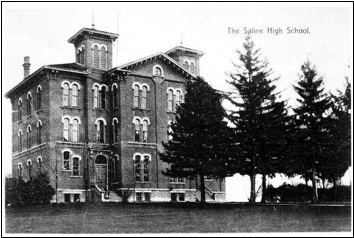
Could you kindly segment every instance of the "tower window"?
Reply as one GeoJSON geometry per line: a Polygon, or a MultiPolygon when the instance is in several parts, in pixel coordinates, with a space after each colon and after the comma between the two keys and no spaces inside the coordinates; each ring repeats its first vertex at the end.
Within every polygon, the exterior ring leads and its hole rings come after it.
{"type": "Polygon", "coordinates": [[[63,137],[64,141],[69,141],[69,119],[67,118],[64,119],[63,132],[63,137]]]}
{"type": "Polygon", "coordinates": [[[41,134],[42,128],[42,122],[40,121],[38,121],[37,126],[37,143],[38,145],[41,144],[41,136],[42,132],[41,134]]]}
{"type": "Polygon", "coordinates": [[[147,120],[143,120],[143,142],[147,142],[148,138],[148,122],[147,120]]]}
{"type": "Polygon", "coordinates": [[[98,108],[98,102],[99,88],[96,84],[93,89],[93,108],[98,108]]]}
{"type": "Polygon", "coordinates": [[[168,90],[168,111],[173,111],[173,92],[170,88],[170,90],[168,90]]]}
{"type": "Polygon", "coordinates": [[[72,98],[71,102],[72,106],[77,106],[78,104],[78,87],[75,83],[72,88],[72,98]]]}
{"type": "Polygon", "coordinates": [[[154,68],[154,73],[152,73],[156,76],[162,76],[162,69],[160,67],[156,66],[154,68]]]}
{"type": "Polygon", "coordinates": [[[107,65],[106,63],[107,59],[107,55],[106,50],[104,46],[102,46],[100,50],[100,69],[106,70],[107,69],[107,65]]]}
{"type": "Polygon", "coordinates": [[[38,87],[37,90],[37,110],[40,110],[41,109],[42,99],[42,91],[41,87],[38,87]]]}
{"type": "Polygon", "coordinates": [[[78,142],[78,120],[76,119],[73,120],[72,129],[72,141],[74,142],[78,142]]]}
{"type": "Polygon", "coordinates": [[[30,93],[28,93],[27,96],[27,114],[28,116],[31,115],[32,105],[31,103],[32,97],[30,93]]]}
{"type": "Polygon", "coordinates": [[[64,83],[63,86],[63,90],[62,94],[63,98],[63,106],[68,106],[69,104],[69,85],[68,83],[64,83]]]}
{"type": "Polygon", "coordinates": [[[139,142],[140,140],[140,121],[139,119],[135,119],[134,123],[135,129],[135,142],[139,142]]]}
{"type": "Polygon", "coordinates": [[[142,97],[141,102],[141,108],[145,108],[143,109],[147,108],[147,88],[148,87],[144,86],[142,88],[142,94],[141,92],[142,97]]]}
{"type": "Polygon", "coordinates": [[[196,69],[194,64],[192,61],[190,64],[190,71],[193,73],[195,73],[196,70],[194,69],[196,69]]]}
{"type": "Polygon", "coordinates": [[[135,180],[136,182],[140,182],[141,180],[141,165],[140,163],[141,157],[140,155],[136,155],[135,157],[134,166],[135,180]]]}
{"type": "Polygon", "coordinates": [[[97,45],[96,44],[93,48],[92,55],[93,53],[93,68],[99,69],[99,50],[97,45]]]}
{"type": "Polygon", "coordinates": [[[31,148],[32,144],[32,130],[31,126],[28,126],[27,129],[27,149],[31,148]]]}
{"type": "Polygon", "coordinates": [[[104,143],[105,139],[104,141],[105,133],[104,122],[103,120],[99,120],[97,123],[97,142],[102,143],[104,143]]]}
{"type": "Polygon", "coordinates": [[[136,85],[134,87],[134,107],[137,107],[135,108],[139,107],[139,87],[140,86],[136,85]]]}
{"type": "Polygon", "coordinates": [[[184,61],[184,64],[183,64],[186,69],[189,70],[189,65],[188,61],[184,61]]]}

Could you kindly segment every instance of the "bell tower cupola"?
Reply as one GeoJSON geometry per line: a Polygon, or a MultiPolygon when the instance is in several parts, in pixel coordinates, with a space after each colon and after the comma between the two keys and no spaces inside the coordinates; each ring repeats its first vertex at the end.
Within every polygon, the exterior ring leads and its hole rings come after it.
{"type": "Polygon", "coordinates": [[[75,55],[76,63],[83,65],[90,68],[106,71],[112,69],[113,46],[113,42],[118,39],[119,35],[118,34],[101,31],[93,28],[83,28],[67,41],[75,45],[75,55]]]}

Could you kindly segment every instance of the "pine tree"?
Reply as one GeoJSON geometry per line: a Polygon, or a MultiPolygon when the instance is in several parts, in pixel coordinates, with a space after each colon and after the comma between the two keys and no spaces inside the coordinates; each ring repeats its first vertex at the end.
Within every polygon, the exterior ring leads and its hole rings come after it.
{"type": "Polygon", "coordinates": [[[222,95],[218,93],[206,82],[202,78],[198,78],[194,81],[188,81],[186,84],[186,91],[185,102],[177,107],[177,113],[175,121],[171,125],[171,130],[168,135],[172,137],[167,143],[163,143],[164,150],[160,155],[161,160],[171,165],[162,173],[170,177],[179,177],[200,179],[201,202],[205,203],[205,188],[204,177],[209,176],[215,178],[224,178],[232,173],[229,172],[230,156],[229,157],[230,130],[227,126],[227,122],[224,121],[226,114],[224,109],[221,104],[222,95]]]}
{"type": "MultiPolygon", "coordinates": [[[[237,173],[250,175],[251,187],[250,202],[255,202],[256,197],[255,190],[255,178],[256,174],[262,174],[262,181],[263,195],[266,195],[266,179],[267,175],[274,175],[279,167],[280,161],[286,140],[287,115],[285,102],[279,100],[279,96],[275,91],[276,87],[274,84],[279,78],[271,78],[272,70],[268,69],[268,61],[260,59],[260,49],[255,49],[254,43],[248,35],[243,46],[245,52],[237,51],[240,64],[234,64],[238,72],[229,74],[231,79],[227,82],[237,91],[229,97],[230,102],[237,108],[230,113],[229,118],[235,125],[235,136],[238,146],[238,168],[237,173]]],[[[262,202],[265,202],[265,196],[262,196],[262,202]]]]}
{"type": "Polygon", "coordinates": [[[338,90],[338,96],[331,94],[331,112],[330,116],[331,120],[330,131],[330,141],[329,154],[330,154],[328,163],[321,168],[321,172],[328,180],[333,182],[334,190],[334,198],[336,198],[337,183],[338,179],[344,175],[351,163],[351,85],[347,77],[346,83],[346,87],[344,93],[338,90]]]}
{"type": "Polygon", "coordinates": [[[324,92],[322,77],[318,77],[317,69],[308,61],[301,66],[302,75],[294,88],[299,96],[297,100],[300,104],[300,106],[294,109],[295,114],[296,138],[293,155],[292,154],[293,161],[290,163],[296,173],[305,174],[307,171],[311,173],[312,187],[312,203],[318,203],[318,198],[316,182],[317,169],[326,164],[329,157],[326,151],[329,145],[329,121],[326,115],[330,106],[329,98],[324,92]]]}

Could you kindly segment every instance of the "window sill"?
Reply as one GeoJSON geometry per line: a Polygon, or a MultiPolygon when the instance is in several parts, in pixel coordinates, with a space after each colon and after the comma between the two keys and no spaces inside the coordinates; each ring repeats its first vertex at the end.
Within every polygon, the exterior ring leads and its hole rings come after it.
{"type": "Polygon", "coordinates": [[[18,124],[22,123],[22,119],[18,121],[18,124]]]}
{"type": "Polygon", "coordinates": [[[133,107],[132,108],[133,110],[137,110],[146,111],[151,111],[151,109],[147,108],[133,107]]]}
{"type": "Polygon", "coordinates": [[[29,115],[25,118],[28,119],[32,117],[32,115],[29,115]]]}
{"type": "Polygon", "coordinates": [[[38,109],[37,112],[38,115],[41,111],[42,113],[42,109],[38,109]]]}
{"type": "Polygon", "coordinates": [[[108,111],[108,109],[94,108],[92,108],[92,110],[103,111],[108,111]]]}
{"type": "Polygon", "coordinates": [[[170,184],[180,184],[185,185],[185,182],[170,182],[170,184]]]}
{"type": "Polygon", "coordinates": [[[167,111],[167,113],[176,114],[176,112],[174,111],[167,111]]]}
{"type": "Polygon", "coordinates": [[[59,171],[63,172],[71,172],[71,170],[67,170],[66,170],[63,169],[59,171]]]}
{"type": "Polygon", "coordinates": [[[62,106],[59,108],[66,109],[71,109],[82,110],[82,109],[76,106],[62,106]]]}
{"type": "Polygon", "coordinates": [[[76,176],[73,175],[68,177],[72,178],[82,178],[82,176],[77,176],[76,176]]]}
{"type": "Polygon", "coordinates": [[[141,182],[137,181],[134,183],[139,184],[151,184],[151,182],[141,182]]]}

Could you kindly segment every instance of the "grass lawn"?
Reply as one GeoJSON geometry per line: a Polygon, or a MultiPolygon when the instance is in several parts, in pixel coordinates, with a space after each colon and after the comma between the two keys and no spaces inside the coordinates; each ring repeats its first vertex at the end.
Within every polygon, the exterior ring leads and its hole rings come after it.
{"type": "Polygon", "coordinates": [[[315,207],[306,205],[284,206],[257,206],[234,204],[209,204],[205,205],[189,203],[128,204],[112,203],[92,203],[88,204],[60,204],[60,211],[56,211],[55,206],[27,207],[6,208],[6,233],[135,233],[203,233],[216,232],[220,233],[253,232],[332,232],[351,231],[351,207],[315,207]]]}

